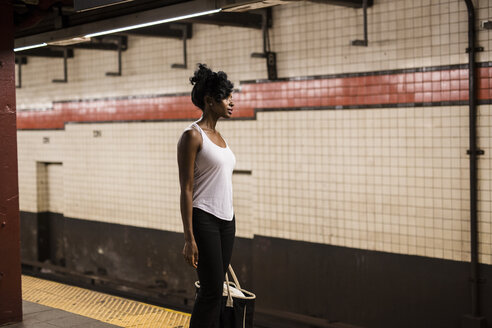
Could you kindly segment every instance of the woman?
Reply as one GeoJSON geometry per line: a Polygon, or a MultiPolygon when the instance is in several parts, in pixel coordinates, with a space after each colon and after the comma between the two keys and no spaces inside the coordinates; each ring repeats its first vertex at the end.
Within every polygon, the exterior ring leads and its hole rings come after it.
{"type": "Polygon", "coordinates": [[[194,85],[191,95],[193,104],[202,110],[203,114],[199,120],[191,124],[183,133],[178,143],[178,162],[181,191],[180,202],[185,240],[183,254],[186,261],[197,270],[200,286],[191,317],[190,328],[207,327],[213,328],[220,327],[220,315],[224,276],[230,262],[235,234],[235,218],[232,201],[232,173],[236,160],[226,142],[215,128],[219,118],[230,118],[233,111],[232,93],[234,85],[223,71],[213,72],[205,65],[199,64],[190,82],[194,85]]]}

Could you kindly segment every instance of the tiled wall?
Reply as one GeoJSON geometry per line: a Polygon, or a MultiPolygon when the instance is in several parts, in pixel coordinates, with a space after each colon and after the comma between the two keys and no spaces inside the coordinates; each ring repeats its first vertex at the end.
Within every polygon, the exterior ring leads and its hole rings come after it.
{"type": "MultiPolygon", "coordinates": [[[[467,106],[439,107],[259,112],[256,120],[219,122],[219,127],[238,157],[237,170],[252,170],[252,176],[240,174],[234,175],[235,207],[238,218],[238,235],[248,237],[257,234],[359,248],[460,260],[469,259],[469,227],[468,132],[467,106]]],[[[182,231],[179,213],[179,191],[175,151],[177,138],[188,122],[172,122],[136,123],[68,124],[65,131],[19,131],[19,152],[21,179],[21,209],[36,211],[36,162],[64,162],[65,216],[176,231],[182,231]],[[42,138],[50,137],[50,144],[42,144],[42,138]],[[63,144],[56,136],[64,133],[63,144]],[[100,131],[100,137],[94,137],[94,131],[100,131]]],[[[481,114],[478,145],[487,152],[479,161],[479,205],[481,256],[482,262],[491,263],[491,195],[490,184],[491,168],[489,156],[491,116],[481,114]]],[[[490,110],[489,106],[481,106],[481,111],[490,110]]]]}
{"type": "MultiPolygon", "coordinates": [[[[238,236],[249,237],[257,234],[343,246],[464,261],[469,259],[469,223],[468,108],[459,104],[410,107],[335,109],[346,100],[335,97],[329,109],[286,111],[258,111],[256,119],[221,121],[218,127],[237,156],[237,170],[252,170],[252,175],[238,174],[234,176],[235,207],[238,219],[238,236]]],[[[66,124],[65,130],[19,131],[19,159],[21,210],[37,212],[36,187],[36,162],[63,161],[64,214],[69,217],[103,221],[181,232],[176,155],[176,142],[189,121],[160,121],[75,124],[66,124]],[[50,137],[50,143],[42,143],[45,136],[50,137]],[[94,130],[102,133],[94,138],[94,130]]],[[[467,16],[464,1],[386,1],[377,1],[369,11],[369,47],[353,47],[349,42],[362,37],[362,10],[302,2],[273,8],[274,26],[271,31],[272,50],[277,52],[279,77],[299,77],[324,74],[337,74],[462,64],[467,63],[467,16]]],[[[104,77],[104,72],[116,66],[116,55],[112,53],[76,50],[74,58],[69,60],[69,83],[65,85],[49,83],[62,72],[61,60],[29,58],[29,64],[23,68],[23,88],[18,90],[18,109],[53,108],[53,101],[190,92],[187,80],[192,70],[171,70],[170,64],[181,61],[181,44],[177,40],[129,37],[129,50],[123,54],[123,77],[104,77]]],[[[325,106],[330,92],[342,86],[319,85],[319,93],[309,87],[302,91],[301,82],[292,89],[276,90],[273,84],[239,84],[242,80],[266,79],[265,60],[250,58],[250,53],[261,51],[261,31],[238,28],[194,25],[194,36],[188,44],[189,63],[206,62],[215,69],[225,69],[240,90],[239,96],[249,94],[253,97],[237,102],[235,106],[286,107],[325,106]],[[298,96],[284,106],[282,92],[298,96]],[[328,93],[324,101],[319,94],[328,93]]],[[[491,189],[492,168],[490,154],[492,118],[490,105],[480,105],[479,110],[479,146],[486,152],[479,160],[479,200],[480,262],[492,264],[491,189]]],[[[435,73],[427,85],[422,82],[422,98],[403,102],[432,102],[437,90],[456,91],[459,99],[467,96],[467,83],[435,73]]],[[[479,45],[486,49],[477,56],[480,62],[491,62],[490,31],[478,30],[479,45]]],[[[361,104],[396,104],[404,100],[370,102],[361,94],[368,82],[361,85],[344,86],[355,92],[347,101],[359,95],[361,104]]],[[[489,1],[476,1],[478,20],[492,18],[489,1]]],[[[482,99],[490,99],[489,78],[482,85],[482,99]]],[[[90,109],[96,112],[107,102],[90,109]]],[[[395,88],[407,88],[409,84],[402,83],[395,88]]]]}
{"type": "MultiPolygon", "coordinates": [[[[56,204],[49,209],[57,213],[63,207],[62,213],[68,217],[115,223],[181,232],[182,228],[179,207],[179,186],[176,153],[176,145],[180,135],[189,122],[130,123],[107,124],[67,124],[65,131],[18,131],[21,210],[35,212],[48,210],[49,204],[45,195],[38,196],[37,186],[48,183],[46,190],[57,191],[64,190],[64,205],[56,204]],[[53,162],[63,162],[63,180],[49,179],[46,164],[53,162]],[[43,143],[43,138],[49,138],[51,143],[43,143]],[[63,133],[63,139],[57,137],[63,133]],[[52,156],[45,156],[50,151],[52,156]]],[[[238,220],[238,236],[252,237],[253,209],[251,205],[252,189],[251,174],[234,174],[234,208],[242,220],[238,220]]],[[[235,169],[246,171],[251,170],[252,155],[251,141],[245,143],[245,137],[252,129],[252,122],[233,121],[224,123],[221,130],[234,150],[238,162],[235,169]]]]}
{"type": "MultiPolygon", "coordinates": [[[[362,10],[307,2],[294,3],[276,7],[273,11],[273,27],[270,32],[272,51],[277,52],[278,77],[291,77],[445,65],[467,63],[467,14],[465,2],[461,0],[381,0],[368,10],[369,48],[350,46],[351,40],[363,38],[363,27],[362,10]]],[[[104,72],[117,70],[117,55],[113,52],[82,50],[76,49],[74,58],[68,60],[68,84],[52,84],[50,80],[63,77],[63,60],[29,57],[29,62],[22,70],[24,87],[18,90],[18,109],[51,108],[53,100],[88,99],[106,97],[187,92],[191,90],[188,79],[191,70],[170,69],[171,64],[182,61],[182,43],[178,40],[149,37],[135,37],[129,36],[128,50],[123,53],[123,77],[106,77],[104,72]]],[[[222,69],[228,73],[238,87],[240,81],[267,78],[264,59],[250,57],[251,52],[262,52],[261,30],[194,24],[193,29],[194,37],[188,41],[188,63],[205,62],[217,70],[222,69]]],[[[479,44],[486,50],[478,54],[478,61],[491,61],[490,30],[478,30],[479,44]]],[[[488,0],[476,1],[477,21],[490,18],[490,5],[488,0]]]]}
{"type": "MultiPolygon", "coordinates": [[[[460,260],[469,258],[469,216],[468,159],[465,151],[468,141],[467,107],[398,108],[271,113],[258,113],[258,144],[259,164],[264,170],[258,169],[259,199],[265,199],[259,211],[263,217],[258,223],[258,234],[299,239],[359,248],[460,260]]],[[[484,221],[490,223],[490,212],[483,214],[484,221]]],[[[490,248],[483,258],[490,261],[490,248]]]]}

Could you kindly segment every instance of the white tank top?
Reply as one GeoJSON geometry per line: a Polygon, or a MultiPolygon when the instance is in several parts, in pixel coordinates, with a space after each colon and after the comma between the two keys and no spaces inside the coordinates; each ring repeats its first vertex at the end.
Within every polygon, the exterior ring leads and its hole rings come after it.
{"type": "Polygon", "coordinates": [[[201,150],[196,154],[194,172],[193,206],[201,209],[223,220],[231,221],[234,215],[233,204],[232,175],[236,162],[235,156],[229,147],[227,143],[225,148],[219,146],[209,139],[206,133],[194,122],[186,129],[195,128],[200,132],[203,140],[201,150]]]}

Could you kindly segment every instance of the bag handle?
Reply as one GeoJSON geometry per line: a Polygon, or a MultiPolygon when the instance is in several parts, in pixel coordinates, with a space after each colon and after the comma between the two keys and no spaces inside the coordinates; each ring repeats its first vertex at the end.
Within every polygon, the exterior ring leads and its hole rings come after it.
{"type": "MultiPolygon", "coordinates": [[[[226,271],[225,277],[227,289],[227,297],[226,306],[229,307],[233,307],[233,301],[232,296],[230,291],[229,280],[227,272],[226,271]]],[[[240,289],[241,288],[239,282],[235,273],[231,265],[229,265],[228,269],[231,274],[232,277],[234,282],[235,283],[237,288],[240,289]]]]}
{"type": "Polygon", "coordinates": [[[241,287],[236,275],[231,265],[229,265],[228,269],[231,274],[232,277],[234,282],[239,290],[240,288],[241,290],[241,287]]]}

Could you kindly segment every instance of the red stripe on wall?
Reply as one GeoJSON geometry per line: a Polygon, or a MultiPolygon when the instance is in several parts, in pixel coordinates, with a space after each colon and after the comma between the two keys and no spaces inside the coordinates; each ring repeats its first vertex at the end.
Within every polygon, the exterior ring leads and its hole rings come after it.
{"type": "MultiPolygon", "coordinates": [[[[468,69],[463,69],[437,71],[335,78],[243,84],[240,92],[235,95],[235,104],[233,117],[254,117],[254,108],[277,108],[372,105],[452,101],[468,101],[468,69]]],[[[44,111],[20,111],[17,115],[17,129],[46,129],[63,128],[66,122],[128,121],[151,120],[195,119],[200,117],[201,111],[194,107],[189,96],[163,96],[151,98],[117,99],[68,102],[55,103],[52,110],[44,111]]],[[[492,99],[492,66],[478,69],[478,99],[483,100],[492,99]]]]}

